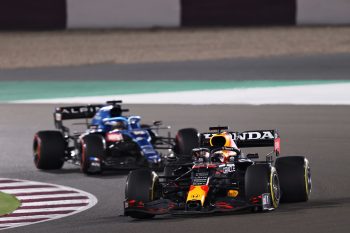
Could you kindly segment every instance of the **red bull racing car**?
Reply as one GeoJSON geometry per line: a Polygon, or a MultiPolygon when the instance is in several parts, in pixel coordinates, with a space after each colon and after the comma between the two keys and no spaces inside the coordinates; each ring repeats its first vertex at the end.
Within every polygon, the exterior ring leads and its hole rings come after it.
{"type": "Polygon", "coordinates": [[[188,147],[199,145],[197,148],[193,148],[191,155],[181,155],[167,165],[164,176],[157,175],[154,171],[147,169],[141,169],[130,172],[126,182],[124,209],[125,215],[135,218],[151,218],[156,215],[167,214],[179,215],[198,214],[204,214],[220,212],[228,212],[246,209],[257,211],[265,211],[277,209],[280,202],[300,202],[308,200],[311,192],[311,174],[309,162],[304,156],[290,156],[280,157],[280,138],[277,130],[263,130],[239,132],[230,132],[227,127],[211,127],[208,133],[185,135],[180,135],[182,139],[186,139],[184,143],[188,142],[188,147]],[[251,147],[273,147],[272,152],[267,154],[265,160],[258,160],[259,156],[257,153],[244,153],[242,149],[251,147]]]}

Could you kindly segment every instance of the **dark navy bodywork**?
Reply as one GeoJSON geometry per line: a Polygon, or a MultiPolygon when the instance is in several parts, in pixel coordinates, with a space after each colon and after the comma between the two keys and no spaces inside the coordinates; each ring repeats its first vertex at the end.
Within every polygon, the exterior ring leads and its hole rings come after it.
{"type": "Polygon", "coordinates": [[[103,170],[118,169],[135,169],[141,167],[149,167],[153,169],[160,170],[164,169],[164,162],[166,157],[172,155],[174,146],[174,139],[170,137],[170,133],[165,137],[157,136],[158,129],[164,129],[159,120],[152,125],[141,125],[141,116],[124,116],[122,112],[128,112],[128,109],[122,109],[121,105],[121,101],[110,101],[105,104],[99,105],[71,106],[55,108],[54,119],[56,128],[61,131],[66,142],[65,161],[80,165],[83,171],[89,174],[102,172],[103,170]],[[72,123],[72,125],[86,125],[87,129],[82,132],[75,132],[72,134],[70,129],[62,123],[66,120],[76,120],[78,119],[85,119],[85,123],[72,123]]]}
{"type": "Polygon", "coordinates": [[[113,109],[113,106],[105,106],[98,110],[95,116],[92,118],[91,125],[94,125],[93,130],[87,130],[93,132],[97,130],[104,133],[111,133],[116,131],[112,127],[113,123],[118,122],[122,122],[126,126],[125,129],[119,130],[117,131],[125,136],[129,138],[138,145],[140,150],[149,163],[160,163],[161,159],[160,154],[156,151],[151,142],[152,138],[148,130],[142,128],[140,124],[141,118],[140,116],[121,116],[115,117],[111,116],[111,109],[113,109]]]}

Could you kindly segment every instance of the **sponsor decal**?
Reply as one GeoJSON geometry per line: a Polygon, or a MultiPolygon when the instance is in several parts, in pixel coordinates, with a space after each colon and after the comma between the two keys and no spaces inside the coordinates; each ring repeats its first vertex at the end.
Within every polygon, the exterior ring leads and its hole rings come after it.
{"type": "Polygon", "coordinates": [[[226,174],[231,173],[235,171],[235,164],[221,164],[219,167],[222,171],[225,175],[226,174]]]}
{"type": "Polygon", "coordinates": [[[274,139],[274,136],[271,131],[257,131],[255,132],[245,132],[238,135],[238,140],[259,140],[270,139],[274,139]]]}
{"type": "Polygon", "coordinates": [[[132,134],[137,136],[141,135],[145,135],[146,134],[145,131],[141,130],[135,130],[131,132],[133,133],[132,134]]]}
{"type": "Polygon", "coordinates": [[[122,141],[123,139],[123,135],[119,132],[115,132],[111,133],[107,133],[106,136],[106,140],[110,142],[115,142],[122,141]]]}
{"type": "Polygon", "coordinates": [[[81,107],[66,107],[60,108],[61,112],[67,114],[78,114],[92,112],[96,112],[101,108],[98,106],[85,106],[81,107]]]}
{"type": "MultiPolygon", "coordinates": [[[[264,131],[250,131],[239,133],[234,132],[230,132],[232,136],[233,140],[268,140],[275,139],[274,133],[275,132],[271,130],[268,130],[264,131]]],[[[204,139],[208,140],[216,134],[212,133],[204,133],[202,134],[204,138],[204,139]]]]}
{"type": "Polygon", "coordinates": [[[270,200],[271,198],[269,193],[265,193],[261,195],[263,196],[262,197],[261,201],[262,199],[262,204],[263,210],[267,210],[271,208],[270,200]]]}

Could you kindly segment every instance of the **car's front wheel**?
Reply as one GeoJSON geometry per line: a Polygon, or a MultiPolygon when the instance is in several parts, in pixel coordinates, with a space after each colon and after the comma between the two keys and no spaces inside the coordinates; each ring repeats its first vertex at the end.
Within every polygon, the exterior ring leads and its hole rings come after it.
{"type": "MultiPolygon", "coordinates": [[[[141,169],[135,170],[130,172],[127,179],[125,191],[125,201],[140,201],[144,203],[159,199],[158,187],[159,181],[158,177],[156,173],[148,169],[141,169]]],[[[152,218],[155,216],[152,214],[137,212],[131,212],[127,215],[133,218],[144,219],[148,218],[152,218]]]]}
{"type": "Polygon", "coordinates": [[[248,168],[245,175],[245,193],[247,202],[252,204],[261,205],[260,211],[264,209],[263,204],[271,207],[275,209],[279,206],[280,196],[280,188],[279,177],[275,168],[267,164],[256,164],[249,167],[248,168]],[[267,197],[262,196],[268,194],[267,197]],[[269,198],[266,200],[263,198],[269,198]]]}
{"type": "Polygon", "coordinates": [[[102,172],[102,159],[104,158],[105,152],[105,146],[104,139],[101,135],[95,134],[85,135],[81,140],[81,168],[82,172],[88,175],[90,175],[97,174],[102,172]]]}

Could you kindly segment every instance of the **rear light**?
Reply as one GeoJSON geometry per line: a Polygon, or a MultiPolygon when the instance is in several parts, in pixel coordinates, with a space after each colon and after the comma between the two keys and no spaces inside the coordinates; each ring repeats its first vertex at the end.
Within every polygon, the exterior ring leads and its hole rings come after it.
{"type": "Polygon", "coordinates": [[[134,205],[136,201],[134,200],[129,200],[128,202],[128,206],[134,206],[134,205]]]}
{"type": "Polygon", "coordinates": [[[137,205],[138,208],[143,208],[144,207],[144,203],[141,201],[139,201],[137,205]]]}

